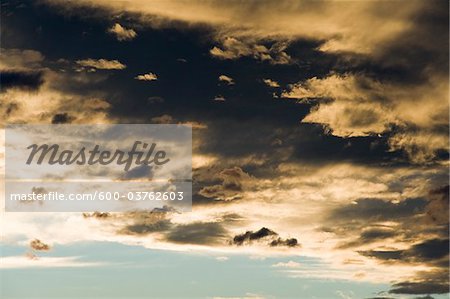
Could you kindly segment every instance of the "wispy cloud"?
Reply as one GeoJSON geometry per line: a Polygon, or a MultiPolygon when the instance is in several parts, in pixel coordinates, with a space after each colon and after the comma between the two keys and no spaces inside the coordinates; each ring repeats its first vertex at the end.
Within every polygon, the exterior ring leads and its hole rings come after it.
{"type": "Polygon", "coordinates": [[[145,81],[156,81],[158,78],[156,74],[151,72],[148,73],[139,75],[135,77],[136,80],[145,81]]]}
{"type": "Polygon", "coordinates": [[[0,258],[0,268],[3,269],[33,268],[61,268],[84,267],[94,267],[107,265],[105,263],[99,262],[87,262],[79,260],[81,257],[74,256],[68,257],[37,257],[31,258],[28,256],[8,256],[0,258]]]}
{"type": "Polygon", "coordinates": [[[76,62],[79,66],[89,68],[99,69],[104,70],[121,70],[126,68],[126,65],[123,64],[117,60],[97,59],[87,58],[89,59],[77,60],[76,62]]]}

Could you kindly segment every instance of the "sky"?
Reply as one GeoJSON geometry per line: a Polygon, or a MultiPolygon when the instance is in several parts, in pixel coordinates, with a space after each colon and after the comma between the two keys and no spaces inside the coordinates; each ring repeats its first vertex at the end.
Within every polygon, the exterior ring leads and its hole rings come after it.
{"type": "MultiPolygon", "coordinates": [[[[448,298],[449,286],[449,75],[449,1],[358,1],[320,0],[242,1],[64,0],[1,1],[0,97],[1,135],[3,145],[5,124],[179,124],[192,126],[192,212],[181,212],[174,210],[116,213],[21,213],[1,212],[0,298],[263,298],[448,298]]],[[[0,168],[5,171],[4,149],[1,145],[0,168]]]]}

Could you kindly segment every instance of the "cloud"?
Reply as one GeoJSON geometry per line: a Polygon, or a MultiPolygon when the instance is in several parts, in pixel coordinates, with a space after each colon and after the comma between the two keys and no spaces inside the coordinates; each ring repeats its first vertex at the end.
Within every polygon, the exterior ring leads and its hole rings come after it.
{"type": "Polygon", "coordinates": [[[219,81],[223,82],[229,85],[233,85],[235,84],[233,78],[230,77],[225,75],[220,75],[218,79],[219,79],[219,81]]]}
{"type": "Polygon", "coordinates": [[[35,50],[29,49],[12,49],[0,48],[0,68],[4,69],[7,68],[12,68],[19,69],[23,68],[27,69],[36,68],[40,68],[45,58],[41,52],[35,50]]]}
{"type": "Polygon", "coordinates": [[[375,250],[369,251],[359,251],[362,255],[388,261],[411,262],[428,262],[438,260],[448,256],[449,248],[449,239],[430,239],[414,245],[410,248],[405,250],[387,250],[379,251],[375,250]]]}
{"type": "Polygon", "coordinates": [[[264,227],[259,230],[255,232],[251,231],[248,231],[243,234],[237,235],[233,238],[233,243],[237,245],[242,245],[247,241],[260,240],[258,239],[264,238],[270,236],[274,236],[278,234],[271,230],[264,227]]]}
{"type": "Polygon", "coordinates": [[[350,219],[366,221],[370,219],[383,220],[396,219],[408,217],[411,217],[419,211],[423,211],[427,204],[427,200],[420,198],[408,198],[399,202],[394,202],[382,199],[374,198],[361,198],[363,199],[358,199],[351,204],[342,206],[335,209],[330,216],[331,218],[337,221],[341,220],[345,221],[350,219]]]}
{"type": "Polygon", "coordinates": [[[350,242],[340,245],[339,248],[343,248],[356,247],[366,245],[378,241],[386,241],[386,239],[391,238],[397,236],[400,232],[396,232],[393,228],[389,227],[380,227],[382,228],[374,227],[374,228],[370,227],[363,230],[359,238],[350,242]]]}
{"type": "Polygon", "coordinates": [[[350,74],[339,75],[333,74],[321,79],[315,77],[300,83],[292,85],[282,93],[281,97],[301,99],[304,103],[311,99],[315,99],[319,102],[301,122],[306,123],[316,123],[323,124],[333,135],[342,137],[357,136],[367,136],[377,134],[385,134],[390,131],[389,144],[392,150],[402,149],[407,153],[411,161],[418,163],[423,163],[434,159],[438,150],[446,150],[448,142],[448,135],[434,129],[442,126],[448,122],[448,115],[441,113],[448,108],[448,103],[444,100],[449,96],[437,91],[443,89],[443,79],[436,79],[428,86],[420,85],[413,87],[378,81],[366,76],[350,74]],[[416,105],[423,107],[420,114],[413,113],[411,109],[416,105]]]}
{"type": "Polygon", "coordinates": [[[215,258],[217,259],[215,260],[221,261],[219,262],[224,262],[230,259],[226,256],[219,256],[215,258]]]}
{"type": "Polygon", "coordinates": [[[80,66],[85,68],[89,68],[107,70],[121,70],[126,68],[126,65],[123,64],[117,60],[97,59],[87,58],[89,59],[78,60],[77,59],[76,64],[80,66]]]}
{"type": "Polygon", "coordinates": [[[339,290],[335,292],[340,298],[345,299],[353,299],[354,293],[351,291],[347,293],[348,292],[344,292],[339,290]]]}
{"type": "Polygon", "coordinates": [[[118,23],[115,23],[112,27],[108,29],[108,32],[114,34],[116,37],[118,41],[128,41],[134,39],[137,35],[137,33],[132,29],[128,29],[122,26],[118,23]]]}
{"type": "Polygon", "coordinates": [[[126,180],[131,179],[140,179],[138,178],[151,179],[153,176],[153,170],[151,166],[144,164],[133,168],[128,171],[123,175],[122,179],[126,180]]]}
{"type": "Polygon", "coordinates": [[[429,201],[425,209],[427,223],[437,224],[438,225],[447,225],[448,227],[450,217],[449,216],[449,193],[450,195],[449,185],[447,185],[442,187],[431,190],[428,195],[429,201]]]}
{"type": "Polygon", "coordinates": [[[191,244],[206,245],[210,245],[219,244],[223,243],[227,235],[227,232],[220,223],[214,222],[205,223],[203,222],[196,222],[188,224],[182,225],[178,225],[165,235],[165,237],[168,241],[176,243],[191,244]]]}
{"type": "MultiPolygon", "coordinates": [[[[448,169],[445,161],[435,158],[445,156],[447,125],[447,82],[443,68],[449,67],[445,60],[448,38],[439,29],[428,25],[433,19],[448,26],[446,18],[433,13],[438,2],[421,3],[320,1],[280,1],[256,3],[174,2],[149,3],[126,1],[123,7],[112,1],[82,1],[99,8],[111,8],[105,15],[120,15],[142,24],[135,28],[188,27],[199,23],[211,39],[201,46],[203,51],[214,50],[213,63],[223,65],[225,71],[235,74],[228,66],[238,63],[257,70],[253,75],[235,76],[240,84],[226,91],[227,103],[207,102],[208,112],[199,111],[190,119],[206,124],[208,129],[194,132],[195,151],[200,162],[193,181],[194,201],[215,202],[196,206],[194,212],[181,215],[174,213],[158,220],[151,216],[122,217],[111,215],[106,217],[71,215],[49,215],[58,225],[39,235],[47,241],[102,240],[169,250],[189,250],[193,248],[210,251],[246,253],[263,256],[274,254],[300,254],[324,261],[313,269],[285,275],[306,275],[355,281],[405,283],[399,287],[430,283],[441,284],[439,276],[421,275],[418,270],[433,271],[445,258],[430,259],[428,249],[414,247],[428,241],[444,239],[448,204],[444,191],[431,195],[428,190],[438,190],[441,182],[448,180],[448,169]],[[284,237],[268,236],[245,246],[230,246],[223,241],[267,226],[284,237]],[[262,102],[269,93],[256,78],[272,77],[285,88],[284,95],[293,99],[262,102]],[[200,223],[217,223],[228,233],[210,240],[202,239],[204,228],[184,226],[200,223]],[[303,249],[267,246],[272,242],[285,245],[290,235],[301,236],[303,249]],[[245,83],[253,81],[252,95],[244,89],[242,97],[231,92],[245,83]],[[242,219],[228,222],[221,216],[225,213],[238,213],[242,219]],[[422,167],[409,164],[408,159],[433,163],[422,167]],[[237,164],[240,170],[221,176],[223,169],[233,169],[237,164]],[[379,252],[388,252],[389,260],[374,257],[379,252]],[[177,231],[175,242],[165,237],[173,230],[177,231]],[[289,63],[276,64],[286,56],[290,56],[289,63]],[[240,176],[234,177],[231,173],[251,174],[251,178],[240,176]],[[373,257],[362,255],[357,252],[372,253],[373,257]],[[187,231],[186,240],[181,237],[187,231]]],[[[9,119],[48,122],[57,114],[67,113],[76,122],[96,122],[98,109],[86,109],[89,102],[86,97],[48,85],[53,78],[45,75],[46,82],[36,94],[10,89],[1,107],[9,119]]],[[[151,106],[160,123],[182,118],[175,110],[185,116],[185,106],[176,105],[173,94],[165,94],[166,102],[151,106]]],[[[37,215],[15,215],[13,221],[5,221],[7,235],[11,236],[19,227],[29,238],[37,235],[37,215]]],[[[115,94],[110,98],[96,90],[88,98],[101,100],[103,116],[110,122],[108,100],[118,105],[115,94]]],[[[79,86],[77,80],[58,74],[56,81],[67,80],[67,85],[79,86]]],[[[136,113],[135,102],[112,107],[116,112],[125,106],[136,113]]],[[[211,99],[216,91],[205,89],[205,98],[211,99]]],[[[94,74],[83,73],[85,81],[95,80],[94,74]]],[[[61,2],[69,10],[79,2],[61,2]]],[[[208,73],[208,81],[215,86],[217,78],[208,73]]],[[[92,91],[92,85],[83,85],[80,89],[92,91]]],[[[35,65],[52,63],[36,60],[35,65]]],[[[148,92],[138,99],[145,102],[148,92]]],[[[189,56],[189,61],[196,61],[195,56],[189,56]]]]}
{"type": "Polygon", "coordinates": [[[429,293],[436,294],[447,294],[450,290],[448,285],[443,283],[437,283],[425,281],[423,282],[403,282],[394,284],[394,288],[389,293],[398,294],[431,294],[429,293]]]}
{"type": "Polygon", "coordinates": [[[49,245],[44,243],[38,239],[35,239],[30,242],[30,246],[33,250],[40,251],[46,251],[50,250],[50,246],[49,245]]]}
{"type": "Polygon", "coordinates": [[[106,123],[110,121],[107,112],[111,105],[101,97],[102,92],[95,92],[95,97],[91,94],[79,94],[69,88],[75,85],[84,89],[93,79],[85,80],[84,74],[67,74],[54,71],[48,68],[43,68],[44,56],[35,50],[26,50],[14,49],[3,51],[1,54],[5,61],[17,63],[21,68],[16,69],[12,64],[9,69],[3,69],[2,72],[7,72],[14,75],[9,77],[10,81],[9,88],[4,88],[0,94],[1,101],[0,112],[2,123],[50,123],[54,122],[89,123],[106,123]],[[20,74],[12,74],[18,69],[20,74]],[[22,86],[16,89],[12,86],[22,86]]]}
{"type": "Polygon", "coordinates": [[[271,241],[269,245],[273,247],[280,246],[295,247],[299,245],[298,242],[299,241],[295,238],[281,239],[283,238],[278,238],[276,239],[271,241]]]}
{"type": "MultiPolygon", "coordinates": [[[[81,6],[89,6],[108,9],[115,13],[127,12],[140,15],[141,22],[150,26],[162,28],[166,27],[207,24],[215,29],[219,38],[224,36],[249,37],[261,40],[269,38],[289,39],[303,37],[324,40],[321,50],[330,52],[353,51],[360,53],[370,53],[378,50],[383,45],[411,27],[411,19],[413,14],[421,10],[428,5],[435,5],[413,1],[406,4],[394,3],[353,2],[331,1],[269,1],[262,4],[257,1],[249,1],[245,3],[236,2],[229,4],[225,4],[219,1],[188,3],[177,1],[166,1],[156,4],[143,1],[126,1],[119,3],[103,0],[88,1],[82,0],[68,4],[75,10],[81,6]],[[373,28],[378,29],[374,33],[373,28]]],[[[214,48],[214,54],[230,57],[236,57],[235,52],[226,49],[214,48]]],[[[50,4],[67,7],[66,2],[59,0],[46,0],[50,4]]]]}
{"type": "Polygon", "coordinates": [[[285,262],[280,262],[273,265],[272,266],[272,267],[279,268],[297,268],[301,267],[301,264],[297,262],[293,261],[289,260],[291,261],[285,262]]]}
{"type": "Polygon", "coordinates": [[[10,269],[33,268],[58,268],[93,267],[102,266],[106,264],[98,262],[86,262],[80,261],[80,257],[47,257],[31,258],[24,256],[3,256],[0,265],[0,269],[10,269]]]}
{"type": "Polygon", "coordinates": [[[238,167],[232,167],[234,168],[225,169],[218,173],[218,178],[223,182],[220,184],[208,186],[203,187],[199,192],[199,194],[205,197],[209,198],[213,198],[217,200],[223,200],[227,201],[239,198],[239,193],[251,183],[251,177],[240,168],[238,167]]]}
{"type": "Polygon", "coordinates": [[[70,121],[73,123],[110,123],[107,111],[110,105],[102,99],[96,99],[63,92],[48,86],[47,83],[37,93],[33,93],[12,89],[8,90],[0,95],[2,102],[0,106],[0,113],[3,117],[3,122],[30,123],[48,123],[66,121],[70,121]]]}
{"type": "Polygon", "coordinates": [[[101,219],[105,219],[112,216],[110,215],[112,214],[105,212],[99,212],[95,211],[97,212],[87,213],[82,213],[83,217],[88,218],[92,218],[90,217],[101,219]]]}
{"type": "Polygon", "coordinates": [[[252,231],[247,231],[243,234],[236,235],[232,241],[233,244],[238,245],[250,244],[254,241],[262,240],[268,240],[269,242],[268,244],[273,247],[277,246],[281,246],[294,247],[298,245],[296,238],[286,239],[279,238],[277,233],[265,227],[264,227],[259,230],[254,232],[252,231]]]}
{"type": "Polygon", "coordinates": [[[287,46],[287,44],[275,42],[269,49],[266,45],[260,44],[254,44],[248,41],[244,42],[232,37],[227,37],[222,40],[220,47],[216,46],[211,49],[210,53],[213,57],[226,60],[249,56],[261,61],[267,61],[273,64],[287,64],[291,63],[291,57],[284,51],[287,46]]]}
{"type": "Polygon", "coordinates": [[[158,79],[157,75],[151,72],[149,73],[148,73],[136,76],[135,78],[136,80],[145,81],[156,81],[158,79]]]}
{"type": "Polygon", "coordinates": [[[263,81],[267,86],[275,88],[280,87],[279,83],[273,80],[269,79],[263,79],[263,81]]]}
{"type": "Polygon", "coordinates": [[[51,121],[52,124],[61,124],[70,123],[73,119],[74,121],[74,117],[71,116],[67,113],[58,113],[54,115],[51,121]]]}
{"type": "Polygon", "coordinates": [[[152,221],[147,221],[143,223],[138,223],[129,225],[119,231],[119,233],[123,234],[134,235],[144,235],[156,232],[161,232],[166,231],[170,229],[171,225],[170,221],[165,219],[160,219],[162,220],[152,221]]]}
{"type": "Polygon", "coordinates": [[[226,101],[225,97],[221,96],[222,95],[218,95],[212,100],[215,101],[220,102],[224,102],[226,101]]]}
{"type": "Polygon", "coordinates": [[[322,124],[332,134],[339,137],[380,135],[388,137],[388,142],[391,151],[403,151],[410,162],[421,164],[433,163],[448,154],[448,129],[444,129],[449,122],[448,109],[448,68],[444,67],[448,65],[448,28],[442,20],[448,19],[448,5],[441,2],[434,2],[420,8],[419,2],[414,2],[410,12],[405,16],[403,28],[396,35],[377,50],[373,49],[363,55],[355,53],[355,49],[351,49],[346,54],[341,52],[336,65],[332,67],[328,74],[306,79],[292,85],[281,94],[285,97],[299,99],[301,103],[313,103],[314,107],[301,122],[322,124]],[[419,113],[414,107],[422,107],[419,113]]]}

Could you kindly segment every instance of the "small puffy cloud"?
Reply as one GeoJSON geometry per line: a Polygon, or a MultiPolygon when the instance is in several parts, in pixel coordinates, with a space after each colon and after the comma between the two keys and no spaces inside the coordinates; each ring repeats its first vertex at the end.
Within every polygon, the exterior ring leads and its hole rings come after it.
{"type": "Polygon", "coordinates": [[[126,41],[134,39],[137,35],[137,33],[132,29],[128,29],[122,26],[118,23],[117,23],[112,26],[112,27],[108,29],[108,32],[115,35],[118,41],[126,41]]]}
{"type": "Polygon", "coordinates": [[[219,78],[218,78],[220,82],[223,82],[229,85],[231,85],[235,84],[234,79],[230,77],[225,75],[220,75],[219,78]]]}
{"type": "Polygon", "coordinates": [[[156,81],[158,79],[157,75],[151,72],[148,73],[136,76],[134,79],[142,81],[156,81]]]}
{"type": "Polygon", "coordinates": [[[122,179],[126,180],[131,179],[129,180],[136,179],[149,179],[154,175],[153,170],[151,166],[144,164],[131,169],[124,174],[122,178],[122,179]]]}
{"type": "Polygon", "coordinates": [[[225,102],[226,100],[223,96],[219,95],[217,96],[212,100],[220,102],[225,102]]]}
{"type": "Polygon", "coordinates": [[[54,124],[61,124],[70,123],[73,119],[74,121],[74,117],[65,112],[66,113],[56,113],[52,118],[51,123],[54,124]]]}
{"type": "Polygon", "coordinates": [[[272,266],[272,267],[279,268],[298,268],[302,265],[300,263],[292,261],[287,261],[289,262],[280,262],[273,265],[272,266]]]}
{"type": "Polygon", "coordinates": [[[215,260],[221,261],[219,262],[223,262],[228,260],[230,259],[226,256],[219,256],[215,258],[217,259],[215,260]]]}
{"type": "Polygon", "coordinates": [[[125,69],[126,65],[123,64],[117,60],[97,59],[87,58],[89,59],[78,60],[77,59],[76,64],[84,68],[98,69],[113,70],[118,70],[125,69]]]}
{"type": "Polygon", "coordinates": [[[50,246],[49,245],[44,243],[38,239],[35,239],[30,242],[30,246],[33,250],[40,251],[46,251],[50,250],[50,246]]]}
{"type": "Polygon", "coordinates": [[[275,87],[280,87],[279,83],[270,79],[263,79],[263,81],[267,86],[277,88],[275,87]]]}

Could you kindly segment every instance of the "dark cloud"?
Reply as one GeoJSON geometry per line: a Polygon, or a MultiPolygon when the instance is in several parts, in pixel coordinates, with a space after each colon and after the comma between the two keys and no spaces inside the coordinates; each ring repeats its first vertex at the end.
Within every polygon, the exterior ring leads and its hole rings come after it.
{"type": "Polygon", "coordinates": [[[425,209],[427,218],[431,224],[444,225],[448,228],[449,218],[449,185],[438,188],[431,191],[428,197],[429,198],[429,202],[425,209]]]}
{"type": "Polygon", "coordinates": [[[444,294],[449,292],[449,288],[448,284],[442,283],[438,283],[430,281],[429,282],[425,281],[426,282],[404,282],[393,285],[393,289],[390,290],[390,293],[397,294],[430,294],[428,293],[437,294],[444,294]]]}
{"type": "Polygon", "coordinates": [[[119,232],[123,234],[138,235],[143,235],[156,232],[161,232],[166,231],[172,227],[171,221],[164,219],[163,220],[159,220],[157,221],[144,223],[136,224],[129,225],[119,231],[119,232]]]}
{"type": "Polygon", "coordinates": [[[15,70],[0,70],[0,82],[1,90],[5,91],[9,89],[14,88],[33,91],[39,89],[44,82],[43,73],[42,71],[15,70]]]}
{"type": "Polygon", "coordinates": [[[240,246],[246,244],[250,244],[254,241],[264,240],[268,241],[268,245],[273,246],[271,247],[281,246],[294,247],[298,245],[297,239],[293,238],[283,239],[279,237],[277,233],[265,227],[264,227],[257,231],[246,231],[245,233],[235,236],[232,241],[232,244],[240,246]]]}
{"type": "Polygon", "coordinates": [[[34,193],[39,194],[44,194],[48,193],[48,190],[43,187],[33,187],[31,191],[34,193]]]}
{"type": "Polygon", "coordinates": [[[449,253],[449,239],[430,239],[432,240],[427,240],[412,246],[408,249],[404,250],[385,250],[381,251],[377,250],[363,251],[359,251],[360,254],[370,257],[374,257],[381,260],[390,261],[396,261],[412,263],[418,262],[420,263],[434,261],[447,257],[449,253]]]}
{"type": "Polygon", "coordinates": [[[359,220],[378,220],[378,221],[399,219],[413,216],[422,212],[423,212],[427,204],[426,199],[420,198],[412,198],[403,200],[397,203],[382,199],[372,198],[367,198],[365,199],[360,199],[356,200],[355,204],[340,207],[333,211],[330,217],[334,219],[343,221],[352,219],[359,220]]]}
{"type": "Polygon", "coordinates": [[[298,246],[298,242],[296,238],[290,238],[286,239],[278,238],[277,239],[270,242],[270,246],[281,246],[294,247],[298,246]]]}
{"type": "Polygon", "coordinates": [[[259,230],[255,232],[251,231],[248,231],[243,234],[239,235],[236,235],[233,239],[233,243],[237,245],[241,245],[245,242],[249,242],[254,240],[258,240],[269,236],[274,236],[278,235],[277,233],[267,228],[264,227],[259,230]]]}
{"type": "Polygon", "coordinates": [[[67,113],[58,113],[53,116],[51,122],[53,124],[64,124],[69,123],[75,119],[75,118],[67,113]]]}
{"type": "Polygon", "coordinates": [[[167,206],[162,207],[164,208],[156,208],[151,211],[147,212],[133,212],[123,213],[117,216],[121,220],[127,222],[132,222],[131,224],[127,224],[122,228],[118,230],[118,234],[139,235],[144,235],[156,232],[164,232],[169,230],[174,227],[170,221],[168,216],[172,213],[176,212],[174,209],[167,206]]]}
{"type": "Polygon", "coordinates": [[[339,246],[339,248],[344,248],[357,247],[362,245],[366,245],[374,242],[377,241],[396,236],[401,232],[396,231],[392,229],[382,228],[373,228],[365,230],[361,233],[359,238],[353,241],[345,243],[339,246]]]}
{"type": "Polygon", "coordinates": [[[46,251],[50,250],[50,246],[49,245],[44,243],[40,240],[39,239],[35,239],[30,242],[30,246],[33,250],[40,251],[46,251]]]}
{"type": "Polygon", "coordinates": [[[227,235],[227,230],[223,227],[221,223],[213,222],[197,222],[184,225],[178,225],[175,227],[165,235],[166,240],[172,242],[176,243],[189,244],[208,245],[219,244],[223,243],[227,235]]]}
{"type": "Polygon", "coordinates": [[[134,179],[143,178],[150,179],[154,176],[153,175],[152,167],[148,165],[141,165],[131,169],[124,174],[122,178],[123,179],[134,179]]]}

